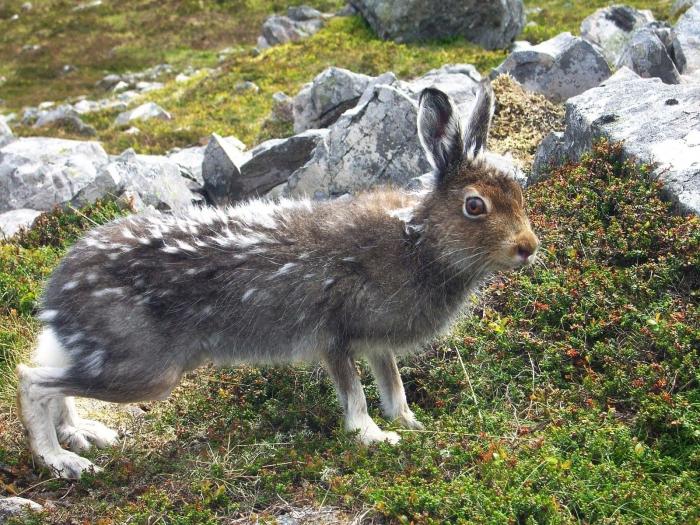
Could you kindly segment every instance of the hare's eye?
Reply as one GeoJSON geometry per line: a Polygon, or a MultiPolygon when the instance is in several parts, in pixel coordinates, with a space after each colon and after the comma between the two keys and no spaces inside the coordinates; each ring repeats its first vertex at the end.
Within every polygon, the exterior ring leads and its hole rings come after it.
{"type": "Polygon", "coordinates": [[[484,201],[479,197],[469,197],[465,200],[464,209],[465,214],[469,217],[476,217],[482,215],[486,212],[486,206],[484,201]]]}

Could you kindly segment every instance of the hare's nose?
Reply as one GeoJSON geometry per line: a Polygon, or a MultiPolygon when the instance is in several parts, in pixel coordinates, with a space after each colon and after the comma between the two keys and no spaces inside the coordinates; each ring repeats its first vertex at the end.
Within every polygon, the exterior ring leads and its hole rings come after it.
{"type": "Polygon", "coordinates": [[[517,251],[518,256],[524,260],[526,260],[532,255],[533,251],[530,246],[520,245],[519,244],[517,251]]]}
{"type": "Polygon", "coordinates": [[[534,234],[530,234],[521,239],[517,242],[517,246],[516,251],[518,258],[524,263],[526,263],[532,255],[536,252],[539,245],[539,241],[534,234]]]}

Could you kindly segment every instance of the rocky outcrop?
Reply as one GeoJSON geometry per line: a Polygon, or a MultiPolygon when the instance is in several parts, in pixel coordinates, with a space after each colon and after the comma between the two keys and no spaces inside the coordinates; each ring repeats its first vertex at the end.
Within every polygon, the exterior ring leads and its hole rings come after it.
{"type": "Polygon", "coordinates": [[[42,212],[36,210],[26,209],[18,209],[0,213],[0,240],[4,238],[10,238],[21,229],[25,228],[27,229],[31,227],[36,219],[42,212]]]}
{"type": "Polygon", "coordinates": [[[264,142],[250,152],[251,158],[240,166],[240,178],[235,185],[235,193],[232,197],[236,200],[252,196],[261,195],[288,180],[291,174],[308,162],[316,147],[328,137],[328,129],[315,129],[306,131],[286,139],[275,139],[264,142]]]}
{"type": "Polygon", "coordinates": [[[157,104],[153,102],[147,102],[131,110],[119,114],[115,121],[115,126],[125,126],[135,121],[144,121],[152,119],[168,120],[172,120],[172,116],[170,114],[157,104]]]}
{"type": "Polygon", "coordinates": [[[328,127],[335,122],[342,113],[355,105],[373,77],[352,72],[346,69],[330,67],[315,77],[313,81],[302,88],[293,101],[294,131],[300,133],[308,129],[328,127]]]}
{"type": "Polygon", "coordinates": [[[523,0],[446,0],[439,2],[424,0],[353,0],[349,2],[357,9],[381,38],[402,42],[413,42],[458,37],[462,37],[487,49],[507,48],[522,30],[525,23],[523,0]]]}
{"type": "Polygon", "coordinates": [[[19,497],[7,497],[5,498],[0,498],[0,524],[4,523],[12,518],[17,519],[29,512],[40,512],[44,507],[33,501],[19,497]]]}
{"type": "Polygon", "coordinates": [[[230,204],[236,200],[234,196],[237,191],[236,181],[240,179],[240,166],[249,158],[236,144],[213,133],[204,152],[202,167],[203,189],[209,201],[214,204],[220,206],[230,204]]]}
{"type": "Polygon", "coordinates": [[[640,162],[653,164],[653,174],[662,181],[666,194],[676,205],[680,211],[700,214],[700,131],[697,124],[697,109],[700,105],[700,84],[671,85],[662,83],[659,79],[632,79],[628,80],[620,79],[590,90],[566,102],[566,131],[562,134],[549,136],[539,148],[530,183],[546,175],[550,165],[560,163],[565,160],[578,160],[582,154],[589,150],[596,139],[605,138],[614,141],[623,141],[624,153],[640,162]]]}
{"type": "Polygon", "coordinates": [[[101,145],[96,142],[87,142],[48,138],[33,137],[17,139],[0,148],[0,212],[24,208],[46,211],[57,205],[64,205],[72,202],[81,191],[94,182],[100,169],[108,163],[108,157],[101,145]]]}
{"type": "Polygon", "coordinates": [[[635,30],[645,26],[654,20],[653,14],[648,10],[640,11],[626,5],[615,5],[599,9],[584,19],[581,25],[581,37],[599,47],[609,64],[616,64],[623,50],[632,37],[635,30]]]}
{"type": "Polygon", "coordinates": [[[132,150],[128,150],[114,158],[100,172],[95,181],[81,192],[76,199],[78,204],[85,204],[110,193],[123,198],[137,211],[153,208],[163,211],[174,211],[183,209],[203,200],[191,192],[186,181],[182,176],[178,164],[164,156],[148,155],[138,155],[132,150]]]}
{"type": "Polygon", "coordinates": [[[47,126],[57,126],[82,136],[95,136],[97,133],[93,127],[86,124],[81,120],[80,115],[71,105],[65,104],[41,113],[33,125],[34,128],[39,128],[47,126]]]}
{"type": "Polygon", "coordinates": [[[297,41],[312,35],[319,31],[324,25],[326,17],[320,12],[308,6],[298,6],[296,7],[289,7],[286,15],[274,15],[267,18],[262,27],[262,35],[258,38],[257,47],[260,49],[265,49],[272,46],[297,41]]]}
{"type": "Polygon", "coordinates": [[[512,75],[525,89],[542,94],[549,99],[558,102],[566,100],[596,86],[611,75],[611,70],[604,57],[586,40],[573,36],[569,33],[563,33],[540,44],[513,52],[494,71],[493,76],[506,73],[512,75]]]}
{"type": "Polygon", "coordinates": [[[479,75],[470,65],[452,65],[433,71],[411,82],[398,81],[391,73],[384,76],[386,83],[373,83],[368,86],[355,107],[347,111],[329,128],[327,138],[318,144],[310,160],[291,175],[286,186],[275,191],[291,196],[306,195],[322,199],[359,191],[381,184],[409,185],[413,178],[431,170],[417,139],[416,121],[418,96],[424,87],[435,86],[445,91],[453,98],[463,111],[469,107],[473,101],[479,75]]]}
{"type": "Polygon", "coordinates": [[[678,21],[675,27],[678,42],[683,52],[686,62],[683,73],[692,74],[700,70],[700,1],[696,0],[693,6],[688,9],[681,17],[678,21]]]}
{"type": "Polygon", "coordinates": [[[623,49],[616,64],[617,67],[627,67],[642,77],[647,78],[659,78],[664,82],[670,84],[678,84],[681,78],[679,70],[683,70],[685,63],[685,58],[683,53],[676,41],[672,28],[661,25],[651,24],[635,31],[623,49]]]}

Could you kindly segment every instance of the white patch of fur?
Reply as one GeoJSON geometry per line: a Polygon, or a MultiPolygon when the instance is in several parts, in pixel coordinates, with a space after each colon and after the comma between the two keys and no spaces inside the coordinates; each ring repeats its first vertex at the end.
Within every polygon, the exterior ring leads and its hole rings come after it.
{"type": "Polygon", "coordinates": [[[79,283],[78,281],[69,281],[62,286],[62,290],[69,290],[73,289],[77,287],[79,283]]]}
{"type": "Polygon", "coordinates": [[[65,368],[71,365],[71,360],[68,354],[56,336],[55,332],[50,328],[44,328],[40,333],[38,337],[37,344],[33,353],[32,359],[35,364],[46,367],[65,368]]]}
{"type": "Polygon", "coordinates": [[[106,288],[99,290],[94,291],[91,295],[94,297],[103,297],[109,295],[115,295],[119,296],[123,294],[123,288],[119,287],[113,287],[111,288],[106,288]]]}
{"type": "Polygon", "coordinates": [[[58,311],[56,310],[44,310],[38,315],[38,319],[44,322],[50,322],[54,320],[58,313],[58,311]]]}
{"type": "Polygon", "coordinates": [[[135,235],[126,227],[124,227],[121,231],[122,234],[125,238],[130,239],[135,239],[135,235]]]}
{"type": "Polygon", "coordinates": [[[184,251],[195,252],[196,250],[194,247],[189,244],[185,242],[180,240],[176,240],[177,247],[184,251]]]}
{"type": "Polygon", "coordinates": [[[285,275],[295,268],[299,263],[286,263],[271,275],[268,277],[268,281],[278,277],[285,275]]]}

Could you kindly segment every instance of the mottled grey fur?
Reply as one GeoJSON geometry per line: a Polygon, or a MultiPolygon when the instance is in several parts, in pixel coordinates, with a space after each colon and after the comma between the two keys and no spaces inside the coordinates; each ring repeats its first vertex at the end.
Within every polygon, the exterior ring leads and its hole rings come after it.
{"type": "Polygon", "coordinates": [[[93,465],[58,446],[55,431],[41,421],[52,420],[61,440],[76,449],[112,443],[115,436],[75,415],[70,395],[120,402],[166,398],[185,372],[204,364],[323,362],[336,385],[349,430],[358,430],[362,441],[399,440],[397,434],[381,431],[369,417],[354,359],[363,356],[369,360],[381,392],[384,413],[411,428],[422,428],[407,405],[394,355],[418,348],[450,324],[470,292],[490,272],[529,261],[527,257],[503,263],[500,251],[527,244],[529,256],[537,247],[521,208],[522,197],[516,184],[481,160],[466,156],[463,144],[484,146],[493,99],[489,88],[479,99],[470,128],[472,136],[463,137],[448,98],[438,90],[428,90],[422,98],[418,124],[429,156],[439,151],[434,189],[419,195],[381,189],[344,202],[281,201],[276,203],[256,200],[228,209],[198,209],[176,216],[158,214],[131,216],[97,228],[75,244],[47,282],[41,315],[46,327],[37,350],[37,368],[20,367],[20,405],[34,454],[60,475],[75,478],[93,465]],[[482,197],[502,211],[497,240],[474,220],[462,216],[462,194],[448,183],[459,175],[473,192],[482,179],[496,188],[482,197]],[[465,235],[466,227],[480,229],[465,235]]]}

